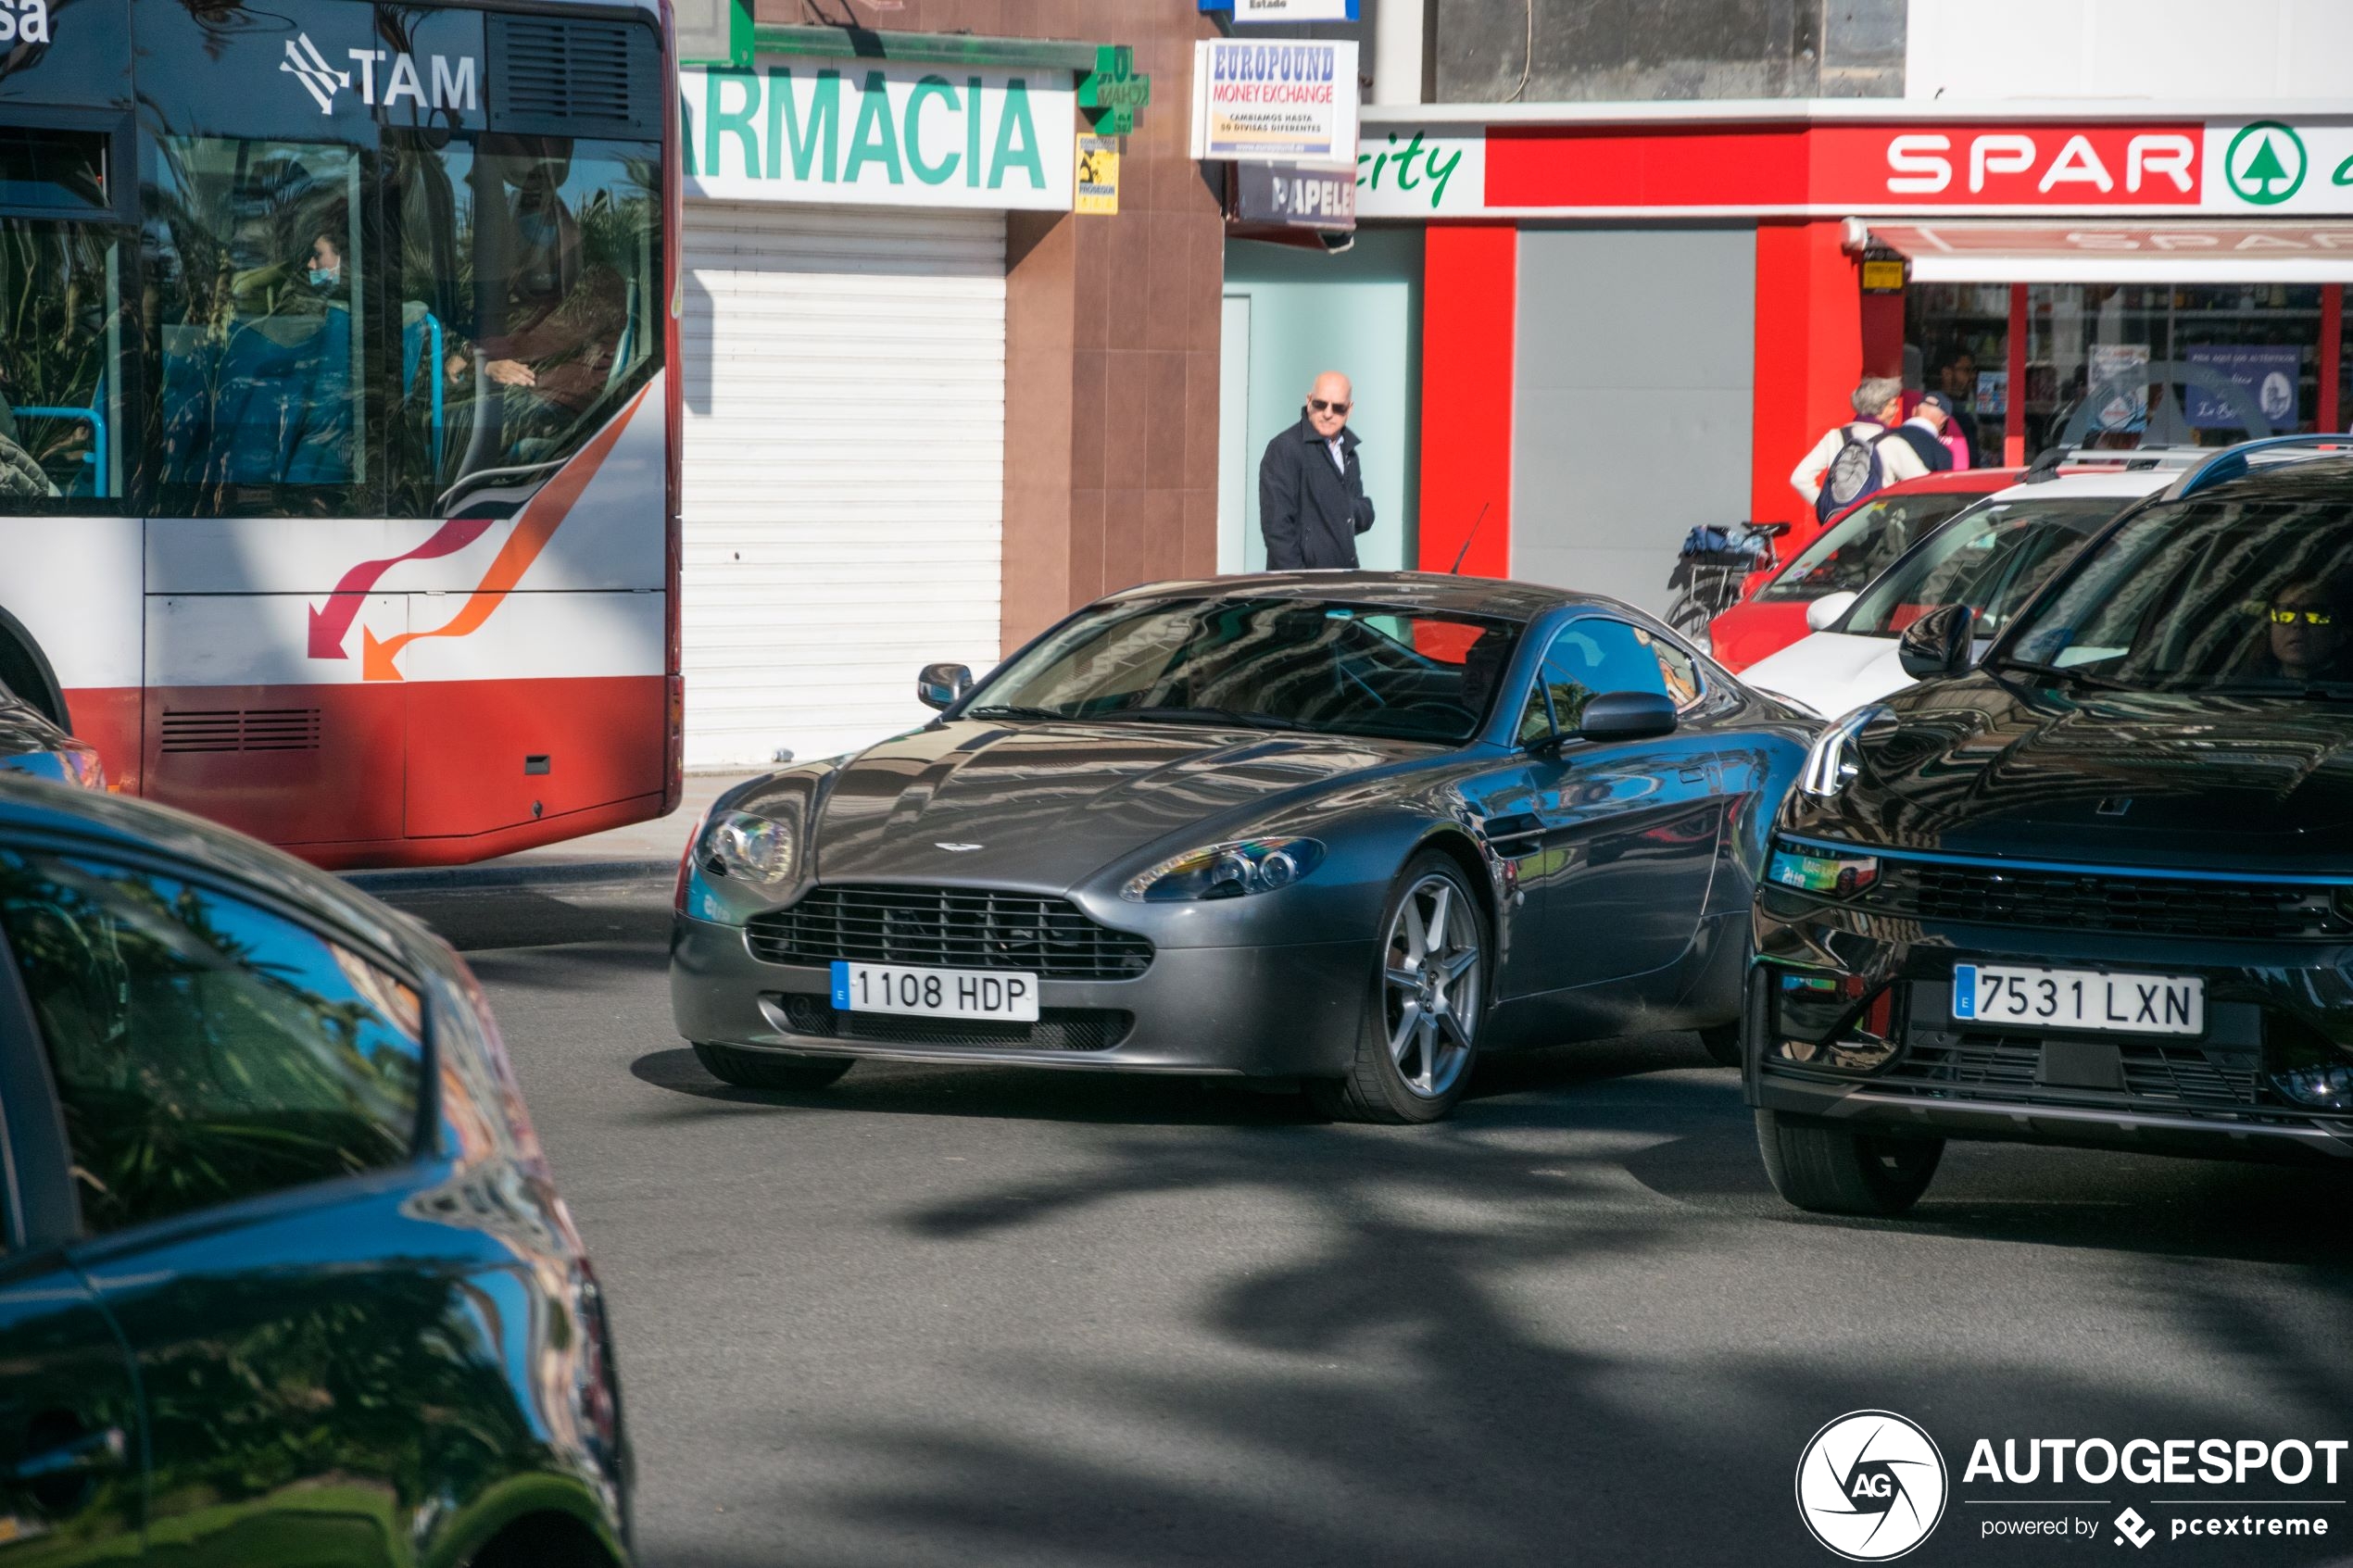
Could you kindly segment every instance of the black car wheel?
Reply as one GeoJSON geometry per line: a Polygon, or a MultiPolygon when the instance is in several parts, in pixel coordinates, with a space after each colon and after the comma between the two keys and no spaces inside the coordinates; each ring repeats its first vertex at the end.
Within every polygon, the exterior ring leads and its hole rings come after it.
{"type": "Polygon", "coordinates": [[[852,1059],[749,1050],[716,1043],[692,1042],[693,1051],[705,1069],[720,1080],[736,1086],[767,1090],[805,1091],[824,1088],[838,1080],[853,1066],[852,1059]]]}
{"type": "Polygon", "coordinates": [[[1813,1211],[1846,1215],[1888,1217],[1904,1213],[1919,1198],[1932,1178],[1944,1148],[1944,1139],[1879,1136],[1862,1134],[1810,1119],[1759,1109],[1755,1114],[1759,1144],[1769,1178],[1778,1193],[1792,1205],[1813,1211]]]}
{"type": "Polygon", "coordinates": [[[1698,1038],[1710,1058],[1718,1065],[1738,1068],[1741,1064],[1741,1025],[1738,1020],[1695,1031],[1698,1038]]]}
{"type": "Polygon", "coordinates": [[[1415,1123],[1439,1121],[1450,1112],[1467,1086],[1486,1002],[1488,922],[1484,908],[1456,862],[1432,851],[1416,857],[1399,876],[1385,909],[1380,967],[1373,978],[1374,993],[1349,1075],[1312,1085],[1318,1107],[1334,1119],[1381,1123],[1415,1123]]]}

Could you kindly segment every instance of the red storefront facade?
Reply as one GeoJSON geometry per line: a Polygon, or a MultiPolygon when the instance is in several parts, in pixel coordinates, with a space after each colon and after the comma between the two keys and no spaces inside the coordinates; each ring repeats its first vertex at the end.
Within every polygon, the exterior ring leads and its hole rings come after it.
{"type": "MultiPolygon", "coordinates": [[[[1678,254],[1677,235],[1741,239],[1743,277],[1695,276],[1685,297],[1751,287],[1747,515],[1794,521],[1789,470],[1822,430],[1846,415],[1848,393],[1865,372],[1967,389],[1984,466],[2022,461],[2051,440],[2114,445],[2345,426],[2343,282],[2353,276],[2353,117],[2273,115],[2246,105],[2047,105],[1982,107],[1903,101],[1368,111],[1360,161],[1359,208],[1366,220],[1423,222],[1418,560],[1436,571],[1453,564],[1481,497],[1492,499],[1464,570],[1515,571],[1515,516],[1529,507],[1529,450],[1575,437],[1546,423],[1594,406],[1591,393],[1554,398],[1532,420],[1530,346],[1565,339],[1528,330],[1531,307],[1563,319],[1617,308],[1607,272],[1530,280],[1531,237],[1616,235],[1662,259],[1678,254]]],[[[1671,390],[1637,424],[1653,433],[1679,418],[1671,390]]],[[[1700,462],[1730,446],[1720,431],[1692,456],[1700,462]]],[[[1551,504],[1563,487],[1556,463],[1538,498],[1551,504]]],[[[1671,505],[1644,509],[1677,524],[1724,518],[1674,516],[1671,505]]],[[[1627,296],[1643,296],[1645,278],[1623,278],[1627,296]]],[[[1627,341],[1581,333],[1563,328],[1579,344],[1627,341]]],[[[1660,472],[1652,489],[1670,494],[1676,475],[1660,472]]]]}

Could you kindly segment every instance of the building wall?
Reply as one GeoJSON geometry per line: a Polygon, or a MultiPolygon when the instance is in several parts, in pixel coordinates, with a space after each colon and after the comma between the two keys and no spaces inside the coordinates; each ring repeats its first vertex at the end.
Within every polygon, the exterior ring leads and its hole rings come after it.
{"type": "Polygon", "coordinates": [[[1664,608],[1677,546],[1691,526],[1736,522],[1749,514],[1755,330],[1756,235],[1744,226],[1523,228],[1519,236],[1511,573],[1516,578],[1607,594],[1654,610],[1664,608]]]}
{"type": "Polygon", "coordinates": [[[2128,97],[2151,98],[2343,98],[2346,59],[2353,56],[2353,6],[2341,0],[1908,0],[1906,95],[1919,98],[2128,97]]]}
{"type": "Polygon", "coordinates": [[[1424,0],[1435,8],[1435,101],[1446,103],[1642,101],[1674,99],[1897,96],[1905,91],[1906,0],[1535,0],[1526,5],[1502,0],[1424,0]]]}
{"type": "Polygon", "coordinates": [[[1187,157],[1191,43],[1215,28],[1187,0],[758,0],[761,22],[853,24],[869,29],[1078,40],[1129,44],[1153,94],[1122,156],[1120,212],[1114,217],[1014,213],[1008,220],[1007,383],[1003,646],[1010,650],[1076,605],[1138,582],[1213,572],[1216,557],[1218,347],[1223,240],[1219,176],[1187,157]]]}

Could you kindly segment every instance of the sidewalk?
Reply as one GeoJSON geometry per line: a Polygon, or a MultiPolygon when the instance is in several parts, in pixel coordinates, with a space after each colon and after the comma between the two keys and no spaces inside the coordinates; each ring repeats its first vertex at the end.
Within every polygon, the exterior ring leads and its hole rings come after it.
{"type": "Polygon", "coordinates": [[[518,853],[464,865],[346,872],[346,880],[371,893],[605,884],[673,876],[684,853],[686,838],[711,802],[721,793],[753,775],[748,772],[687,773],[680,807],[665,817],[518,853]]]}

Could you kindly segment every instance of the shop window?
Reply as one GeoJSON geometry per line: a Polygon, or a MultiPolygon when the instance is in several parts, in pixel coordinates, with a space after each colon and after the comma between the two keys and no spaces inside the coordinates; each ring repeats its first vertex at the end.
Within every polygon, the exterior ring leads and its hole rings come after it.
{"type": "Polygon", "coordinates": [[[2200,285],[2064,284],[2030,287],[2025,414],[2029,454],[2055,445],[2112,447],[2175,445],[2219,446],[2255,437],[2317,430],[2322,295],[2319,285],[2200,285]]]}
{"type": "Polygon", "coordinates": [[[1954,400],[1957,422],[1968,440],[1973,467],[2002,463],[2007,408],[2007,358],[2011,289],[2006,284],[1952,283],[1913,283],[1905,290],[1906,360],[1917,351],[1919,365],[1906,365],[1906,372],[1918,375],[1923,390],[1940,390],[1954,400]]]}

